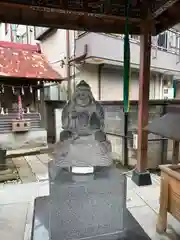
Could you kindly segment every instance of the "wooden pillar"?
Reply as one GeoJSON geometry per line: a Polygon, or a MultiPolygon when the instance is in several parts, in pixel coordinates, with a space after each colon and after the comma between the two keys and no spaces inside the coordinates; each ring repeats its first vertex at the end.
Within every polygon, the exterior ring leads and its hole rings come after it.
{"type": "Polygon", "coordinates": [[[172,160],[172,164],[178,164],[179,162],[179,142],[177,141],[173,141],[173,147],[172,160]]]}
{"type": "Polygon", "coordinates": [[[150,75],[150,71],[151,49],[151,25],[149,21],[144,21],[142,27],[142,34],[140,37],[140,63],[139,86],[139,93],[138,116],[138,141],[137,160],[137,164],[136,169],[133,173],[132,180],[138,185],[147,185],[151,184],[151,180],[149,172],[146,171],[147,167],[147,160],[148,138],[148,132],[143,129],[148,123],[149,107],[148,109],[149,95],[150,75]]]}

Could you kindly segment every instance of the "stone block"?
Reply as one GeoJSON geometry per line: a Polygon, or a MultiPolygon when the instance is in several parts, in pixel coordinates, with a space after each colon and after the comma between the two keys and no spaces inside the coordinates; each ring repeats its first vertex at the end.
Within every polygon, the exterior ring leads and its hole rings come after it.
{"type": "Polygon", "coordinates": [[[32,130],[27,132],[19,133],[15,133],[11,132],[7,133],[1,133],[0,144],[0,148],[10,150],[20,149],[25,148],[30,148],[39,147],[47,145],[47,131],[44,129],[40,129],[36,130],[32,130]]]}

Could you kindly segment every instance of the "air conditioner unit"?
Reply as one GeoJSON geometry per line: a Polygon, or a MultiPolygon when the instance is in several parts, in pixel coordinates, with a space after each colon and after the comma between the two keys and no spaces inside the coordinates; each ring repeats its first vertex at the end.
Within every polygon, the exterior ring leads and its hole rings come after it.
{"type": "Polygon", "coordinates": [[[173,99],[174,97],[174,88],[170,87],[172,88],[164,87],[163,90],[163,99],[173,99]]]}

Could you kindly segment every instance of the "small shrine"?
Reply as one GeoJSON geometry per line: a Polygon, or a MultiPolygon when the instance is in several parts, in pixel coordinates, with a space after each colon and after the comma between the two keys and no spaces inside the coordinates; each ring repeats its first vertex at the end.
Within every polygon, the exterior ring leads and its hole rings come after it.
{"type": "Polygon", "coordinates": [[[61,79],[60,75],[51,68],[41,53],[39,45],[20,44],[9,42],[0,42],[0,148],[8,150],[24,148],[28,148],[39,147],[47,145],[47,133],[45,123],[44,88],[44,82],[49,82],[58,81],[61,79]],[[38,90],[40,93],[40,99],[38,99],[38,90]]]}

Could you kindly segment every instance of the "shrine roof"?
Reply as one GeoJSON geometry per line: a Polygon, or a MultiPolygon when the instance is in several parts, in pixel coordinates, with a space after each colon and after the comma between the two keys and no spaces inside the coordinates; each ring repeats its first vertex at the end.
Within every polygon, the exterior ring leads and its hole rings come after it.
{"type": "Polygon", "coordinates": [[[158,117],[152,120],[145,128],[149,133],[152,133],[166,138],[178,141],[180,141],[180,130],[179,126],[180,118],[180,109],[179,105],[175,106],[168,106],[167,109],[167,113],[164,115],[160,117],[158,117]]]}
{"type": "Polygon", "coordinates": [[[27,78],[31,79],[31,78],[35,79],[35,78],[43,80],[61,80],[62,78],[48,63],[44,56],[41,52],[40,47],[37,43],[37,45],[24,44],[14,43],[10,42],[0,41],[0,76],[4,77],[27,78]]]}
{"type": "MultiPolygon", "coordinates": [[[[74,0],[40,0],[35,1],[23,0],[0,0],[0,21],[3,22],[36,26],[41,26],[55,28],[70,29],[84,31],[114,33],[124,33],[125,15],[125,7],[128,0],[80,0],[82,1],[74,0]]],[[[175,25],[180,22],[180,16],[179,12],[180,6],[180,0],[129,0],[130,4],[129,17],[129,26],[131,34],[140,34],[142,21],[148,17],[153,26],[153,34],[155,35],[175,25]]]]}

